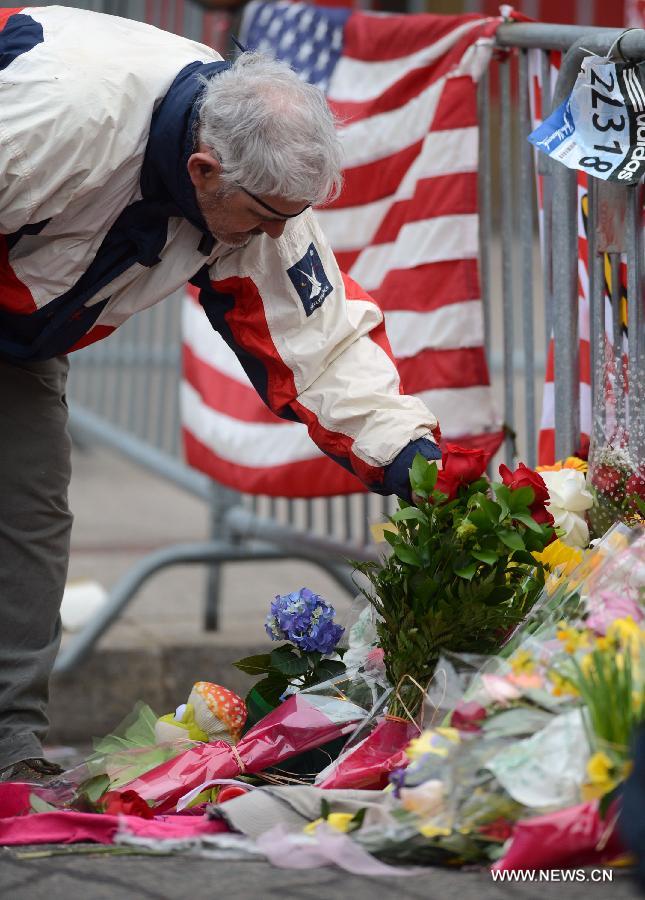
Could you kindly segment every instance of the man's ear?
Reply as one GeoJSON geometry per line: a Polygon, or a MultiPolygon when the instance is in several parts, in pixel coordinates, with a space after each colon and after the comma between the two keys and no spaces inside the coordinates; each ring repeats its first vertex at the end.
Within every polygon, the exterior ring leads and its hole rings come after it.
{"type": "Polygon", "coordinates": [[[187,163],[187,168],[190,179],[196,189],[203,192],[211,193],[219,187],[221,168],[221,163],[207,152],[203,151],[200,146],[200,150],[190,156],[187,163]]]}

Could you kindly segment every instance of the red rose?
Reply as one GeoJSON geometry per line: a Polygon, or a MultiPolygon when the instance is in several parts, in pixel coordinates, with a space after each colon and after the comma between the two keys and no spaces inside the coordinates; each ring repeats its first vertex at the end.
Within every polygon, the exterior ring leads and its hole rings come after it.
{"type": "Polygon", "coordinates": [[[499,466],[499,473],[504,484],[513,490],[525,487],[531,487],[535,493],[533,504],[538,504],[542,506],[549,501],[549,494],[545,483],[541,476],[536,472],[532,470],[522,463],[518,465],[517,469],[513,472],[503,463],[499,466]]]}
{"type": "Polygon", "coordinates": [[[621,491],[624,480],[624,476],[621,471],[609,465],[601,465],[593,471],[591,480],[594,487],[603,494],[612,494],[621,491]]]}
{"type": "Polygon", "coordinates": [[[127,790],[122,792],[115,790],[106,793],[102,799],[105,813],[111,815],[123,814],[137,816],[146,819],[153,819],[154,813],[143,798],[134,790],[127,790]]]}
{"type": "Polygon", "coordinates": [[[504,818],[499,816],[499,818],[482,826],[477,829],[479,833],[493,840],[503,843],[513,834],[513,824],[504,818]]]}
{"type": "MultiPolygon", "coordinates": [[[[554,522],[553,516],[547,509],[545,505],[549,500],[549,494],[545,482],[539,474],[529,468],[521,462],[513,473],[503,462],[499,468],[499,473],[504,484],[512,490],[528,487],[532,488],[535,497],[529,508],[532,518],[541,525],[547,524],[553,526],[554,522]]],[[[552,539],[556,538],[554,533],[552,539]]]]}
{"type": "Polygon", "coordinates": [[[450,723],[452,727],[462,732],[476,732],[480,731],[480,723],[486,719],[487,713],[486,709],[475,701],[460,702],[452,713],[450,723]]]}
{"type": "Polygon", "coordinates": [[[467,449],[454,444],[446,444],[442,457],[442,469],[438,474],[436,488],[448,495],[449,499],[454,499],[460,486],[471,483],[481,477],[485,470],[488,460],[488,454],[482,449],[467,449]]]}

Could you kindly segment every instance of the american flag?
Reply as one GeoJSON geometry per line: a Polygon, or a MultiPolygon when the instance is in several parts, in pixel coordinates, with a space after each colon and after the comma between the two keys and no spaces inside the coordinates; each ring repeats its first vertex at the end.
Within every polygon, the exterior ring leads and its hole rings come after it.
{"type": "MultiPolygon", "coordinates": [[[[478,165],[477,80],[490,61],[493,37],[500,19],[477,16],[387,15],[285,2],[251,2],[245,11],[239,40],[250,49],[269,51],[290,63],[302,77],[319,86],[342,123],[339,131],[344,151],[344,188],[340,198],[317,214],[342,269],[380,304],[405,391],[420,396],[439,420],[444,438],[495,452],[503,437],[492,396],[485,354],[478,265],[477,169],[478,165]]],[[[235,415],[220,415],[217,444],[191,456],[191,424],[184,421],[188,460],[220,482],[240,490],[278,496],[313,496],[361,491],[359,481],[321,455],[301,424],[279,420],[262,405],[234,356],[210,330],[196,301],[187,301],[184,315],[185,377],[206,410],[222,411],[222,397],[235,391],[235,415]],[[267,448],[261,469],[248,458],[249,446],[267,448]]]]}

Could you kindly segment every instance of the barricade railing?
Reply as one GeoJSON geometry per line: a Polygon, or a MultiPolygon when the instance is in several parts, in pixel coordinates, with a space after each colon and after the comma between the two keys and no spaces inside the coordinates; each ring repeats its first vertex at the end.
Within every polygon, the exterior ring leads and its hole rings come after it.
{"type": "MultiPolygon", "coordinates": [[[[501,400],[508,436],[503,449],[504,460],[512,464],[517,452],[531,465],[536,461],[537,418],[547,341],[555,323],[556,448],[559,457],[576,450],[578,432],[577,255],[576,236],[575,175],[562,167],[540,164],[544,175],[542,248],[545,264],[541,265],[536,224],[534,158],[526,137],[530,129],[528,50],[541,50],[543,113],[572,90],[581,44],[605,53],[620,32],[546,24],[503,24],[497,32],[498,52],[480,85],[480,266],[487,352],[494,382],[501,400]],[[563,61],[555,97],[551,97],[549,52],[574,48],[563,61]],[[517,343],[518,315],[522,320],[521,340],[517,343]]],[[[57,671],[68,671],[87,656],[96,641],[150,575],[169,565],[200,562],[210,565],[205,627],[217,628],[220,565],[234,561],[296,557],[322,565],[343,587],[352,590],[351,572],[344,559],[377,557],[368,526],[391,510],[392,499],[367,495],[307,500],[241,496],[226,489],[182,463],[179,388],[181,377],[181,293],[127,321],[110,339],[73,354],[69,390],[72,427],[77,438],[100,441],[210,503],[213,541],[165,548],[139,562],[114,589],[100,617],[70,641],[57,660],[57,671]]],[[[634,191],[630,198],[627,245],[630,297],[640,297],[640,232],[634,191]]],[[[156,12],[166,0],[117,1],[103,4],[103,10],[168,26],[156,12]]],[[[589,240],[593,334],[602,334],[601,285],[594,243],[589,240]]],[[[642,365],[642,312],[634,302],[633,318],[633,365],[642,365]]],[[[645,31],[623,42],[634,58],[645,58],[645,31]]],[[[181,6],[192,11],[194,31],[199,31],[199,15],[188,1],[181,6]]],[[[596,384],[592,402],[603,402],[596,384]]]]}

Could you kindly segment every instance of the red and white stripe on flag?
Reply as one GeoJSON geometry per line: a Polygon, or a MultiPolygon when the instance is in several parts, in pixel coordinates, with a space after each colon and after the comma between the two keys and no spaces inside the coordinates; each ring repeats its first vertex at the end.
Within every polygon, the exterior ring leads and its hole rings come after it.
{"type": "MultiPolygon", "coordinates": [[[[341,118],[345,187],[339,200],[317,213],[342,268],[378,301],[385,313],[387,331],[406,392],[420,396],[439,420],[444,438],[494,452],[502,441],[500,420],[493,401],[485,355],[478,261],[477,163],[478,159],[477,80],[489,62],[494,32],[500,20],[471,16],[389,16],[351,13],[344,24],[342,52],[325,89],[330,106],[341,118]]],[[[349,493],[363,489],[358,480],[324,457],[309,438],[304,425],[279,420],[262,405],[233,354],[210,328],[196,301],[188,300],[184,316],[184,402],[184,433],[188,461],[220,482],[248,493],[295,497],[349,493]]]]}

